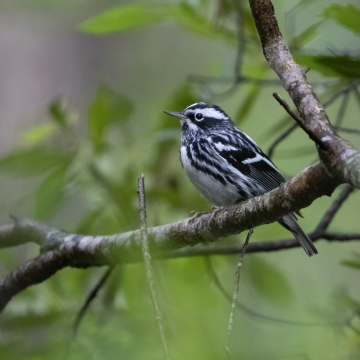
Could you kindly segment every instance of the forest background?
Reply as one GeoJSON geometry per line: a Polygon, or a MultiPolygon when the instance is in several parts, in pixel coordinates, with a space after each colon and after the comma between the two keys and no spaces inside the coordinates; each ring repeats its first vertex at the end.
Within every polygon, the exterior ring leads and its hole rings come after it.
{"type": "MultiPolygon", "coordinates": [[[[146,3],[116,1],[2,0],[0,6],[0,180],[1,224],[10,223],[9,215],[42,221],[55,228],[74,233],[101,235],[120,233],[139,228],[137,177],[145,173],[148,216],[148,227],[166,224],[188,217],[190,211],[209,211],[211,206],[198,193],[183,173],[178,157],[180,130],[178,122],[162,113],[164,109],[179,111],[198,100],[220,105],[267,153],[271,149],[272,159],[288,179],[316,160],[317,152],[313,142],[298,128],[273,148],[274,141],[295,123],[271,95],[276,91],[290,103],[289,98],[265,60],[247,1],[161,1],[146,3]]],[[[300,248],[246,255],[242,272],[239,303],[244,306],[236,313],[232,338],[232,352],[235,358],[254,359],[350,359],[359,357],[359,331],[360,291],[357,285],[360,265],[358,243],[320,240],[316,244],[320,254],[309,259],[300,248]]],[[[74,339],[71,331],[76,315],[89,293],[106,272],[106,268],[64,269],[43,283],[30,287],[13,298],[0,317],[0,351],[2,359],[64,359],[105,359],[119,356],[129,359],[158,359],[163,356],[142,263],[116,267],[86,313],[74,339]]],[[[307,77],[341,135],[359,147],[360,25],[354,25],[360,16],[360,3],[356,1],[275,1],[274,5],[281,30],[299,64],[308,71],[307,77]]],[[[224,347],[230,303],[224,292],[231,295],[238,255],[227,256],[193,257],[154,261],[155,280],[162,308],[170,350],[175,359],[225,359],[224,347]]],[[[353,192],[329,226],[333,233],[359,233],[359,193],[353,192]]],[[[40,253],[37,245],[26,244],[0,251],[0,278],[40,253]]],[[[302,211],[305,217],[299,221],[305,231],[311,232],[343,188],[338,188],[331,197],[322,197],[302,211]]],[[[275,223],[256,228],[250,242],[289,239],[288,232],[275,223]]],[[[222,240],[222,244],[236,244],[245,239],[246,233],[222,240]]]]}

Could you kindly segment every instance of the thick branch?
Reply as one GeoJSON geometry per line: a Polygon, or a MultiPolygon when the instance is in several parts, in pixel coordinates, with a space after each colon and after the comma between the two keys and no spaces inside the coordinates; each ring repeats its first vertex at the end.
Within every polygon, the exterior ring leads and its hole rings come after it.
{"type": "MultiPolygon", "coordinates": [[[[216,241],[221,238],[240,233],[253,227],[273,222],[287,214],[309,206],[316,199],[324,195],[330,195],[339,183],[330,176],[325,168],[320,162],[305,169],[291,180],[270,192],[258,197],[250,199],[234,206],[217,210],[215,212],[193,217],[173,223],[148,229],[149,243],[152,254],[198,244],[216,241]]],[[[15,235],[23,234],[23,243],[31,241],[41,244],[42,253],[49,250],[59,250],[71,254],[73,260],[73,264],[80,267],[89,263],[93,264],[97,262],[103,264],[103,259],[113,264],[137,261],[141,253],[139,253],[141,239],[139,230],[132,231],[112,236],[88,236],[67,234],[32,221],[26,220],[17,222],[13,228],[15,235]]],[[[14,235],[8,232],[8,226],[6,225],[8,235],[11,239],[14,235]]],[[[3,243],[8,247],[8,242],[3,237],[3,243]]],[[[21,241],[17,239],[17,245],[21,241]]]]}
{"type": "Polygon", "coordinates": [[[349,143],[338,136],[330,123],[324,108],[317,98],[311,86],[307,81],[305,73],[295,61],[291,54],[288,46],[284,40],[278,26],[273,6],[271,0],[249,0],[252,12],[262,45],[264,54],[270,66],[274,70],[296,106],[303,121],[303,127],[316,138],[318,143],[326,143],[329,147],[327,151],[322,150],[318,148],[319,154],[321,159],[329,171],[342,182],[346,182],[360,189],[360,153],[349,143]]]}
{"type": "MultiPolygon", "coordinates": [[[[164,257],[164,253],[200,243],[214,242],[221,238],[238,233],[260,225],[273,222],[287,214],[308,206],[318,197],[331,194],[338,184],[328,173],[322,164],[318,163],[307,168],[291,180],[280,187],[260,197],[253,198],[234,206],[215,211],[214,213],[197,216],[169,224],[148,229],[150,252],[154,258],[164,257]]],[[[12,227],[15,234],[24,233],[23,243],[31,241],[41,244],[42,255],[24,264],[5,278],[0,284],[0,311],[5,306],[12,296],[29,286],[43,281],[65,266],[82,267],[128,263],[141,261],[141,238],[139,230],[111,236],[88,236],[72,234],[67,234],[38,223],[29,221],[20,221],[12,227]],[[37,234],[39,238],[27,237],[26,233],[37,234]],[[26,231],[21,228],[23,223],[26,231]]],[[[6,225],[5,230],[9,237],[13,236],[6,225]]],[[[3,243],[8,244],[0,235],[3,243]]],[[[176,257],[176,253],[171,256],[176,257]]]]}

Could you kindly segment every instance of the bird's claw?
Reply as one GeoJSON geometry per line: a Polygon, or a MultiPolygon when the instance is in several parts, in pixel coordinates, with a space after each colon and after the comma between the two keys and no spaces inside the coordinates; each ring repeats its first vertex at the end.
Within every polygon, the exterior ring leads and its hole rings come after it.
{"type": "Polygon", "coordinates": [[[224,209],[224,207],[220,207],[214,206],[210,209],[213,211],[210,218],[208,222],[208,225],[211,226],[214,220],[214,218],[218,213],[224,209]]]}
{"type": "Polygon", "coordinates": [[[192,222],[198,218],[205,214],[207,214],[207,212],[198,212],[192,211],[188,214],[192,217],[188,220],[191,222],[192,222]]]}
{"type": "Polygon", "coordinates": [[[195,219],[207,213],[208,212],[203,211],[205,212],[201,212],[191,211],[189,214],[190,217],[191,215],[191,219],[195,219]]]}

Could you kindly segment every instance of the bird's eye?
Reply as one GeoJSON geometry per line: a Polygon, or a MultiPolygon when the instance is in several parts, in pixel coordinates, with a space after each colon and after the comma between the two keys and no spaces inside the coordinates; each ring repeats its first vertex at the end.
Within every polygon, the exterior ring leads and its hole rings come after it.
{"type": "Polygon", "coordinates": [[[200,121],[203,120],[204,117],[202,113],[197,113],[195,116],[196,120],[200,121]]]}

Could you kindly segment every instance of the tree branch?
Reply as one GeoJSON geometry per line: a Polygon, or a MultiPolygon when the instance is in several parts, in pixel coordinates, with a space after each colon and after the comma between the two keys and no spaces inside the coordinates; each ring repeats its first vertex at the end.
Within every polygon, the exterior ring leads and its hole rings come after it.
{"type": "Polygon", "coordinates": [[[328,116],[322,105],[317,98],[311,86],[307,81],[305,73],[295,61],[291,54],[288,46],[284,40],[281,33],[276,19],[273,5],[271,0],[249,0],[251,9],[260,38],[262,45],[264,54],[269,64],[278,76],[281,82],[296,106],[303,121],[303,128],[315,138],[322,142],[327,144],[329,148],[325,151],[318,147],[319,156],[331,174],[335,176],[341,182],[345,182],[349,183],[355,187],[360,188],[360,153],[349,143],[338,136],[329,121],[328,116]]]}
{"type": "MultiPolygon", "coordinates": [[[[215,211],[211,213],[186,219],[173,223],[148,229],[150,252],[154,258],[166,257],[165,253],[185,247],[203,243],[215,242],[221,238],[241,232],[260,225],[273,222],[287,214],[308,206],[318,197],[331,194],[338,184],[329,174],[322,164],[318,163],[307,168],[288,182],[276,189],[259,197],[253,198],[234,206],[215,211]]],[[[75,234],[67,234],[33,221],[25,220],[16,222],[9,233],[9,226],[0,227],[0,247],[8,246],[9,242],[6,237],[17,239],[16,244],[20,243],[19,234],[23,234],[23,243],[31,241],[41,245],[42,254],[36,258],[25,263],[6,277],[0,284],[0,312],[14,295],[29,286],[44,281],[65,266],[80,267],[121,264],[141,261],[141,238],[139,230],[110,236],[87,236],[75,234]]],[[[296,243],[290,245],[286,243],[286,247],[296,247],[296,243]]],[[[172,254],[172,258],[180,255],[172,254]]],[[[255,243],[250,245],[259,246],[255,243]]],[[[249,252],[252,252],[249,245],[249,252]]]]}

